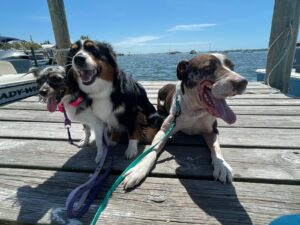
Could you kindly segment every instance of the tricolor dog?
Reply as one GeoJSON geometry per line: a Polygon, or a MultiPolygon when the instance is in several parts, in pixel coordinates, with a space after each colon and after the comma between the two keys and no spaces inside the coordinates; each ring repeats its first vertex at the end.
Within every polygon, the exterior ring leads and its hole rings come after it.
{"type": "MultiPolygon", "coordinates": [[[[243,93],[247,85],[247,80],[234,71],[234,64],[225,56],[221,54],[202,54],[188,61],[181,61],[177,67],[177,76],[179,81],[177,85],[166,85],[159,91],[158,100],[158,111],[159,113],[168,115],[164,121],[160,130],[156,135],[152,143],[158,142],[165,134],[174,120],[177,112],[180,107],[180,113],[176,120],[176,124],[171,135],[181,131],[186,134],[190,135],[201,134],[206,142],[211,152],[214,178],[224,183],[228,182],[232,182],[232,169],[223,158],[218,139],[217,118],[221,118],[230,125],[236,121],[236,116],[226,103],[225,98],[231,96],[243,93]],[[180,106],[176,108],[176,98],[180,106]]],[[[124,188],[127,189],[139,184],[148,174],[154,165],[158,155],[163,150],[167,138],[156,146],[154,150],[147,155],[142,161],[126,173],[124,181],[124,188]]]]}
{"type": "MultiPolygon", "coordinates": [[[[78,121],[82,123],[84,127],[85,136],[79,144],[79,146],[87,146],[90,141],[91,132],[91,128],[97,131],[99,126],[98,118],[93,115],[91,108],[91,99],[88,98],[87,95],[81,92],[77,84],[71,76],[67,76],[65,72],[65,68],[61,66],[49,66],[42,69],[33,68],[29,71],[35,75],[36,79],[39,89],[39,94],[44,101],[47,101],[47,108],[49,112],[54,112],[57,108],[58,105],[61,105],[61,110],[65,110],[69,118],[73,121],[78,121]]],[[[97,155],[95,160],[97,163],[101,159],[102,153],[102,136],[97,137],[98,132],[95,132],[97,149],[97,155]]]]}
{"type": "Polygon", "coordinates": [[[156,113],[155,109],[147,97],[145,89],[131,77],[127,75],[117,66],[116,55],[111,46],[106,43],[89,40],[80,40],[71,45],[69,53],[69,62],[70,66],[67,70],[69,75],[71,74],[77,82],[81,90],[91,98],[92,102],[91,106],[93,114],[99,119],[100,123],[99,129],[94,131],[101,137],[102,136],[104,124],[107,124],[113,130],[112,134],[112,138],[115,142],[117,134],[124,132],[128,132],[129,142],[128,147],[125,154],[128,159],[136,156],[138,152],[137,146],[139,139],[144,139],[150,143],[160,126],[156,129],[155,125],[159,118],[155,118],[156,113]]]}

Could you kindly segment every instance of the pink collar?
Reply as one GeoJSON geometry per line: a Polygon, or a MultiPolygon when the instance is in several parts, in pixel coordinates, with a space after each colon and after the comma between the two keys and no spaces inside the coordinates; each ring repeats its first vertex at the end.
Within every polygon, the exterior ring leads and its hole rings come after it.
{"type": "MultiPolygon", "coordinates": [[[[73,101],[69,103],[72,107],[76,107],[83,101],[83,97],[79,96],[78,98],[73,101]]],[[[60,112],[64,112],[64,108],[62,104],[63,103],[59,103],[58,105],[58,109],[60,112]]]]}

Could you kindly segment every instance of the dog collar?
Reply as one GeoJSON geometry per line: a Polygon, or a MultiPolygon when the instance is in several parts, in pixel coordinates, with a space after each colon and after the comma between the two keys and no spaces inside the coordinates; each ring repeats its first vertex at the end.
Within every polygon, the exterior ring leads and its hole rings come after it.
{"type": "MultiPolygon", "coordinates": [[[[73,101],[69,103],[72,107],[76,107],[84,100],[82,96],[79,96],[78,98],[73,101]]],[[[63,106],[62,103],[59,103],[58,105],[58,109],[60,112],[64,112],[65,111],[63,106]]]]}

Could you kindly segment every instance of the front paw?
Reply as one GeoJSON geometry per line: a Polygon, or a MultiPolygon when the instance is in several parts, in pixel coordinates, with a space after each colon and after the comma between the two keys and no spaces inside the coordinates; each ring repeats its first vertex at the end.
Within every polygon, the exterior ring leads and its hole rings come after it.
{"type": "Polygon", "coordinates": [[[233,177],[232,173],[232,169],[229,165],[224,159],[215,157],[212,161],[212,163],[214,168],[213,173],[214,178],[217,180],[219,180],[224,183],[232,183],[233,177]]]}
{"type": "Polygon", "coordinates": [[[133,187],[139,184],[149,173],[155,162],[156,158],[156,154],[155,152],[151,152],[140,162],[135,166],[125,173],[124,177],[123,186],[124,189],[128,189],[133,187]]]}
{"type": "Polygon", "coordinates": [[[131,147],[133,146],[128,146],[127,150],[125,152],[125,156],[127,159],[131,159],[135,157],[138,153],[138,152],[137,148],[131,147]]]}

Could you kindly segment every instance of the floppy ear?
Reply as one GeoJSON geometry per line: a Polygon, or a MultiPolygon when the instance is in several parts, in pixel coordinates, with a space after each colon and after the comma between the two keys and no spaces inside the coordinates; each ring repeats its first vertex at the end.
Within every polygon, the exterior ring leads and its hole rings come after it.
{"type": "Polygon", "coordinates": [[[177,77],[179,80],[183,80],[183,78],[185,75],[188,63],[188,61],[182,60],[184,61],[180,61],[177,66],[177,77]]]}
{"type": "Polygon", "coordinates": [[[98,45],[100,49],[104,47],[105,51],[106,51],[106,55],[107,59],[112,66],[116,69],[117,67],[117,63],[116,54],[112,47],[109,43],[105,42],[100,42],[96,44],[98,45]]]}
{"type": "Polygon", "coordinates": [[[32,73],[36,79],[39,75],[39,73],[40,69],[36,67],[31,67],[30,69],[29,67],[28,73],[32,73]]]}

